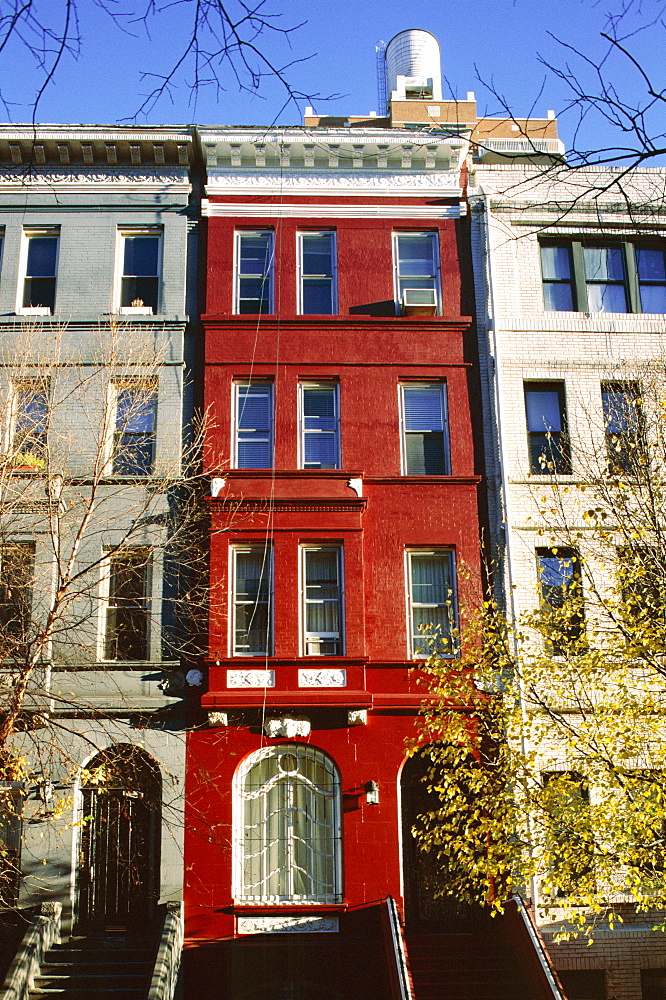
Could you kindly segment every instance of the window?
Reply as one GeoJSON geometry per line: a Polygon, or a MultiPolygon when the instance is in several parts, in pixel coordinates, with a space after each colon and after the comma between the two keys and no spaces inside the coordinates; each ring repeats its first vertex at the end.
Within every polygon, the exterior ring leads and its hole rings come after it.
{"type": "Polygon", "coordinates": [[[265,382],[234,383],[236,424],[235,431],[235,468],[252,469],[273,468],[273,385],[265,382]]]}
{"type": "Polygon", "coordinates": [[[161,232],[149,231],[129,231],[121,232],[122,270],[120,304],[121,312],[138,310],[155,313],[159,312],[159,304],[161,257],[161,232]]]}
{"type": "Polygon", "coordinates": [[[18,904],[20,888],[21,868],[21,848],[23,836],[23,795],[20,789],[5,786],[0,789],[0,907],[14,907],[18,904]]]}
{"type": "Polygon", "coordinates": [[[567,426],[564,383],[537,383],[525,383],[524,388],[528,438],[529,466],[531,474],[571,474],[571,464],[567,426]]]}
{"type": "Polygon", "coordinates": [[[270,548],[261,546],[236,547],[232,549],[233,562],[232,629],[233,656],[266,656],[272,654],[272,585],[273,581],[272,552],[270,548]]]}
{"type": "Polygon", "coordinates": [[[645,449],[644,427],[639,384],[634,382],[611,382],[602,384],[601,388],[607,458],[610,474],[637,473],[645,469],[646,454],[645,449]]]}
{"type": "Polygon", "coordinates": [[[299,386],[300,392],[300,466],[305,469],[340,469],[339,386],[335,384],[302,382],[299,386]]]}
{"type": "MultiPolygon", "coordinates": [[[[607,1000],[605,969],[581,969],[567,970],[557,969],[557,974],[568,1000],[607,1000]]],[[[662,993],[658,999],[661,1000],[662,993]]]]}
{"type": "Polygon", "coordinates": [[[436,233],[396,233],[394,237],[394,257],[396,276],[397,312],[408,300],[412,305],[435,306],[434,311],[440,313],[440,294],[438,241],[436,233]]]}
{"type": "Polygon", "coordinates": [[[549,870],[552,881],[551,891],[558,897],[575,897],[590,891],[594,885],[594,835],[591,824],[590,801],[588,784],[582,775],[571,771],[542,773],[542,799],[548,834],[548,847],[551,858],[549,870]]]}
{"type": "Polygon", "coordinates": [[[548,646],[555,656],[574,651],[584,638],[585,627],[583,608],[582,581],[579,555],[575,550],[561,547],[537,549],[536,554],[542,604],[547,612],[544,622],[544,629],[548,646]]]}
{"type": "Polygon", "coordinates": [[[42,459],[46,457],[49,407],[49,388],[47,379],[41,379],[37,381],[20,380],[13,383],[12,420],[13,425],[9,450],[13,456],[29,454],[42,459]]]}
{"type": "Polygon", "coordinates": [[[337,311],[335,279],[335,233],[331,232],[298,233],[300,277],[300,287],[299,314],[333,314],[337,311]]]}
{"type": "Polygon", "coordinates": [[[663,886],[666,873],[666,788],[664,772],[659,769],[644,768],[627,771],[623,774],[624,784],[624,792],[632,807],[628,810],[626,835],[631,845],[631,865],[637,872],[644,883],[663,886]]]}
{"type": "Polygon", "coordinates": [[[575,307],[575,290],[572,258],[570,245],[552,244],[542,244],[540,248],[543,286],[544,309],[554,311],[572,311],[575,307]]]}
{"type": "Polygon", "coordinates": [[[273,312],[273,273],[274,255],[272,230],[258,232],[240,232],[236,234],[236,267],[237,275],[235,312],[239,314],[256,314],[273,312]]]}
{"type": "Polygon", "coordinates": [[[322,751],[307,745],[290,743],[271,746],[252,754],[239,768],[236,783],[236,835],[235,898],[241,902],[285,904],[298,902],[328,904],[339,902],[341,898],[341,860],[340,779],[333,761],[322,751]]]}
{"type": "Polygon", "coordinates": [[[413,551],[408,553],[408,590],[409,612],[410,656],[427,657],[433,649],[442,656],[450,656],[455,654],[457,618],[455,586],[454,555],[452,551],[436,550],[432,551],[413,551]]]}
{"type": "Polygon", "coordinates": [[[303,610],[303,655],[343,655],[342,549],[337,546],[310,547],[302,546],[303,610]]]}
{"type": "Polygon", "coordinates": [[[627,624],[627,635],[639,644],[648,643],[653,655],[664,642],[664,623],[666,619],[666,575],[663,564],[663,553],[661,557],[658,549],[642,545],[619,547],[617,551],[620,589],[623,606],[620,610],[627,624]]]}
{"type": "Polygon", "coordinates": [[[119,551],[110,555],[106,565],[102,589],[107,591],[104,601],[103,658],[107,660],[122,661],[144,660],[148,658],[148,571],[150,563],[150,549],[136,547],[119,551]]]}
{"type": "Polygon", "coordinates": [[[544,241],[540,246],[544,308],[553,311],[577,311],[595,313],[618,312],[666,313],[666,251],[662,248],[624,242],[588,244],[580,240],[566,241],[544,241]]]}
{"type": "Polygon", "coordinates": [[[17,541],[0,545],[0,658],[10,658],[16,654],[16,646],[27,640],[31,618],[35,552],[34,543],[17,541]]]}
{"type": "Polygon", "coordinates": [[[115,425],[113,439],[112,471],[113,475],[134,476],[147,476],[153,472],[157,399],[154,386],[134,383],[112,383],[112,390],[114,394],[115,416],[115,425]]]}
{"type": "Polygon", "coordinates": [[[426,475],[450,473],[446,387],[443,383],[415,383],[401,385],[403,437],[402,458],[404,474],[426,475]]]}
{"type": "Polygon", "coordinates": [[[22,310],[44,314],[53,313],[55,308],[56,284],[58,257],[59,233],[53,229],[36,232],[26,232],[24,249],[25,259],[25,273],[21,306],[22,310]]]}
{"type": "Polygon", "coordinates": [[[636,267],[639,286],[641,311],[645,313],[666,314],[666,272],[665,251],[661,249],[645,247],[636,247],[636,267]]]}

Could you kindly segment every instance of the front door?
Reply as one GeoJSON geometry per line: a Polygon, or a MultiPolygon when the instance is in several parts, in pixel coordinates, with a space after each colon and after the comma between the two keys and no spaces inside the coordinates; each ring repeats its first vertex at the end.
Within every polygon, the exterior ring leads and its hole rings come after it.
{"type": "Polygon", "coordinates": [[[403,768],[401,779],[403,880],[405,897],[405,924],[407,932],[427,933],[446,932],[465,932],[473,930],[481,915],[481,909],[462,902],[451,895],[441,895],[442,890],[446,891],[446,868],[433,852],[424,852],[411,830],[418,822],[418,816],[437,808],[438,796],[428,791],[427,783],[424,779],[430,762],[426,751],[408,759],[403,768]]]}
{"type": "Polygon", "coordinates": [[[159,871],[160,796],[159,775],[152,761],[135,747],[115,747],[96,756],[86,770],[87,780],[82,789],[82,822],[79,853],[77,925],[80,930],[124,929],[149,925],[154,915],[157,898],[159,871]]]}

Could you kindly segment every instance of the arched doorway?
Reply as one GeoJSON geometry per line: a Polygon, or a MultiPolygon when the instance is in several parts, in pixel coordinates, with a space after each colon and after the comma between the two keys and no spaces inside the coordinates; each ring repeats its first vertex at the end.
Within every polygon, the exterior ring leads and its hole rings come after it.
{"type": "Polygon", "coordinates": [[[99,753],[86,765],[81,784],[81,823],[77,877],[77,929],[84,930],[138,927],[148,928],[154,916],[159,892],[161,812],[161,776],[156,763],[141,749],[128,744],[119,744],[99,753]]]}
{"type": "Polygon", "coordinates": [[[460,932],[473,930],[482,916],[482,909],[462,902],[451,895],[438,895],[446,881],[446,871],[442,862],[432,853],[423,851],[412,831],[420,815],[436,809],[439,801],[436,793],[429,792],[426,777],[431,762],[427,747],[404,762],[401,778],[402,855],[406,929],[410,932],[460,932]]]}

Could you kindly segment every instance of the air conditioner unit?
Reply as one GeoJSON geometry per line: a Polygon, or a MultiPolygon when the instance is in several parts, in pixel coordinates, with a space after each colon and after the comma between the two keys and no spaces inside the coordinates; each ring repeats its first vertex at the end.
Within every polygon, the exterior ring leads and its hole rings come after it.
{"type": "Polygon", "coordinates": [[[402,298],[402,311],[403,315],[432,315],[437,313],[437,298],[435,289],[411,288],[404,288],[402,298]]]}

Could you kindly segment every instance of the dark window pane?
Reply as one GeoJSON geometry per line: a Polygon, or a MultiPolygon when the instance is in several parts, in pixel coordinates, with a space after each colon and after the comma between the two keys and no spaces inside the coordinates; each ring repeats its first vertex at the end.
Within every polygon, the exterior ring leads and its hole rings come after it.
{"type": "Polygon", "coordinates": [[[572,278],[571,255],[570,250],[568,246],[559,246],[547,244],[543,244],[540,248],[541,255],[542,275],[544,279],[557,280],[568,280],[572,278]]]}
{"type": "Polygon", "coordinates": [[[56,273],[57,247],[58,237],[29,237],[26,276],[39,278],[46,277],[54,277],[56,273]]]}
{"type": "Polygon", "coordinates": [[[269,234],[261,234],[255,235],[245,234],[240,237],[240,275],[259,275],[266,276],[269,270],[270,260],[270,246],[271,242],[269,234]]]}
{"type": "Polygon", "coordinates": [[[643,313],[649,313],[662,314],[666,313],[666,285],[649,285],[641,284],[640,288],[641,306],[643,313]]]}
{"type": "Polygon", "coordinates": [[[543,604],[548,606],[555,613],[546,620],[547,638],[548,645],[556,655],[562,655],[583,638],[585,629],[582,600],[582,584],[579,557],[573,549],[537,549],[537,566],[543,604]],[[562,611],[561,615],[556,613],[562,611]]]}
{"type": "Polygon", "coordinates": [[[627,312],[627,302],[625,285],[599,284],[587,284],[588,305],[588,311],[596,313],[613,312],[627,312]]]}
{"type": "Polygon", "coordinates": [[[602,400],[609,471],[614,472],[637,473],[644,467],[645,459],[642,412],[640,407],[639,386],[634,383],[608,383],[602,386],[602,400]]]}
{"type": "Polygon", "coordinates": [[[149,556],[148,550],[141,549],[130,553],[124,553],[111,557],[109,571],[109,592],[106,619],[104,658],[112,660],[143,660],[147,658],[148,622],[147,591],[147,572],[149,556]]]}
{"type": "Polygon", "coordinates": [[[569,283],[559,282],[561,283],[544,283],[543,287],[544,303],[544,309],[548,311],[574,311],[574,305],[573,286],[569,283]]]}
{"type": "Polygon", "coordinates": [[[123,277],[122,284],[121,306],[125,308],[134,306],[150,308],[154,313],[158,312],[159,281],[158,277],[123,277]]]}
{"type": "Polygon", "coordinates": [[[302,314],[328,315],[333,313],[333,290],[332,279],[323,278],[319,279],[309,278],[304,278],[302,292],[302,314]]]}
{"type": "Polygon", "coordinates": [[[584,247],[583,251],[586,280],[595,282],[616,281],[624,281],[625,277],[623,255],[621,247],[584,247]]]}
{"type": "Polygon", "coordinates": [[[118,391],[116,407],[116,425],[114,441],[113,473],[119,475],[148,475],[152,472],[154,447],[156,401],[154,393],[141,388],[132,388],[118,391]]]}
{"type": "Polygon", "coordinates": [[[159,248],[159,236],[126,236],[124,244],[124,276],[158,277],[159,248]]]}
{"type": "Polygon", "coordinates": [[[24,285],[23,307],[27,308],[29,307],[36,308],[46,308],[53,312],[55,306],[56,278],[26,278],[24,285]]]}
{"type": "Polygon", "coordinates": [[[530,472],[534,474],[569,474],[571,470],[563,390],[560,385],[537,384],[525,385],[525,398],[530,472]]]}
{"type": "Polygon", "coordinates": [[[407,474],[422,475],[446,474],[444,442],[442,433],[433,432],[431,433],[410,433],[406,435],[406,454],[407,474]]]}
{"type": "Polygon", "coordinates": [[[636,257],[638,276],[640,281],[655,281],[666,282],[666,263],[664,251],[655,249],[636,248],[636,257]]]}
{"type": "Polygon", "coordinates": [[[258,385],[237,386],[237,412],[236,416],[237,434],[237,468],[270,468],[272,464],[272,387],[268,385],[258,385]]]}
{"type": "Polygon", "coordinates": [[[28,452],[39,457],[45,457],[47,445],[48,411],[48,391],[37,386],[19,389],[16,394],[16,421],[12,445],[14,453],[28,452]]]}
{"type": "Polygon", "coordinates": [[[332,278],[333,272],[332,252],[333,248],[332,234],[302,234],[302,275],[328,276],[332,278]]]}

